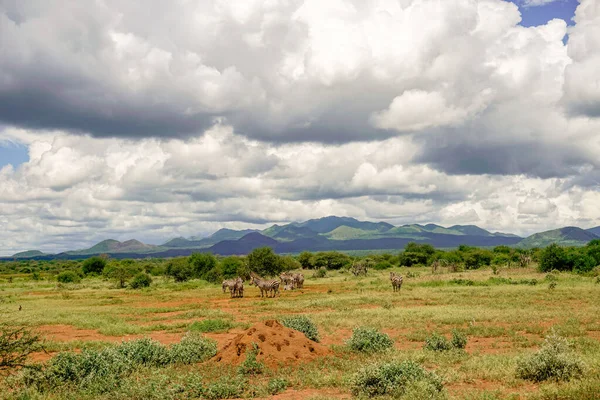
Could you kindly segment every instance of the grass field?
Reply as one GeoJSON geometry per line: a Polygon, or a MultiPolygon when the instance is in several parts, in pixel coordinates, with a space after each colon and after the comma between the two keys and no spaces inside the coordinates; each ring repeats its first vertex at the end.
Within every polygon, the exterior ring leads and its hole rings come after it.
{"type": "Polygon", "coordinates": [[[241,376],[236,368],[208,361],[199,364],[139,368],[114,390],[102,394],[69,385],[42,392],[29,388],[16,376],[0,381],[0,397],[25,399],[136,398],[194,398],[193,385],[205,386],[202,396],[210,398],[266,398],[276,392],[279,399],[313,399],[350,398],[353,377],[360,368],[377,362],[413,360],[442,377],[445,389],[442,396],[452,399],[600,399],[600,284],[593,278],[560,272],[553,289],[545,275],[533,269],[503,269],[496,275],[489,269],[432,275],[429,269],[410,268],[396,268],[406,278],[400,293],[392,293],[387,271],[370,271],[367,277],[355,277],[346,272],[330,272],[327,278],[314,279],[308,270],[304,289],[281,293],[279,298],[260,299],[258,288],[246,285],[245,298],[232,300],[217,286],[198,280],[182,283],[167,282],[158,277],[150,288],[139,291],[115,288],[114,283],[97,278],[84,280],[79,284],[61,285],[49,280],[33,281],[24,276],[14,276],[12,283],[0,276],[0,316],[2,320],[34,327],[46,340],[46,353],[35,354],[34,361],[41,364],[61,351],[103,348],[122,341],[148,336],[166,344],[177,343],[188,330],[201,332],[222,346],[256,322],[282,318],[291,314],[306,314],[317,324],[322,344],[330,348],[330,355],[313,361],[266,369],[262,374],[241,376]],[[517,362],[524,355],[535,352],[551,331],[570,339],[576,353],[587,365],[582,378],[564,382],[531,382],[516,377],[517,362]],[[374,354],[357,354],[344,344],[357,326],[375,327],[394,339],[394,349],[374,354]],[[425,339],[435,332],[449,337],[454,328],[468,335],[465,351],[436,352],[422,349],[425,339]]]}

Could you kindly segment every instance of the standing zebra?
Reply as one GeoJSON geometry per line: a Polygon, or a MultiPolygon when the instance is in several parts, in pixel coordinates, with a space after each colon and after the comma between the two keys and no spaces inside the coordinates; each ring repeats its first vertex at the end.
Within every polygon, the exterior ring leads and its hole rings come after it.
{"type": "Polygon", "coordinates": [[[236,280],[224,280],[222,283],[223,294],[224,293],[226,292],[226,289],[229,289],[230,293],[230,297],[232,297],[233,298],[235,294],[235,290],[236,280]]]}
{"type": "Polygon", "coordinates": [[[235,293],[237,297],[243,297],[244,289],[243,281],[241,277],[237,277],[235,280],[234,289],[234,295],[235,293]]]}
{"type": "Polygon", "coordinates": [[[304,280],[304,275],[301,273],[295,273],[292,275],[293,277],[294,286],[297,288],[303,288],[304,280]]]}
{"type": "Polygon", "coordinates": [[[284,290],[290,290],[294,288],[294,282],[293,275],[291,275],[286,272],[285,272],[281,274],[280,275],[280,280],[284,287],[284,290]]]}
{"type": "Polygon", "coordinates": [[[403,283],[403,277],[400,275],[393,272],[390,272],[390,278],[394,292],[399,291],[400,291],[402,283],[403,283]]]}
{"type": "Polygon", "coordinates": [[[261,293],[261,297],[265,297],[263,293],[267,293],[267,298],[268,296],[271,291],[273,297],[279,294],[279,288],[280,284],[279,280],[267,280],[263,279],[258,276],[253,274],[251,276],[250,285],[254,284],[260,289],[261,293]]]}

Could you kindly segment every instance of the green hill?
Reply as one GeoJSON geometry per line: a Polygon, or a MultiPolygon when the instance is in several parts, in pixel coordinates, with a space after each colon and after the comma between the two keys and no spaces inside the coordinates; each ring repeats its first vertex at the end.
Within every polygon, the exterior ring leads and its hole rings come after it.
{"type": "Polygon", "coordinates": [[[17,258],[29,258],[31,257],[42,256],[46,254],[38,250],[30,250],[28,251],[20,252],[13,255],[12,257],[17,258]]]}
{"type": "Polygon", "coordinates": [[[67,254],[74,255],[84,255],[110,253],[144,253],[156,251],[159,246],[145,244],[134,239],[122,242],[113,239],[109,239],[98,243],[90,248],[76,251],[67,252],[67,254]]]}
{"type": "Polygon", "coordinates": [[[554,243],[564,246],[583,246],[593,239],[598,239],[598,236],[590,232],[577,227],[566,227],[558,229],[552,230],[534,234],[524,239],[518,243],[518,247],[524,248],[545,247],[554,243]]]}

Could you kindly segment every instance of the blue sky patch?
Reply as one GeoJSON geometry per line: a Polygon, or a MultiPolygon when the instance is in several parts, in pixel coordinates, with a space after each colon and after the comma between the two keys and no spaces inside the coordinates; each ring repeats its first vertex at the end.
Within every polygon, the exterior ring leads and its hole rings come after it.
{"type": "Polygon", "coordinates": [[[12,164],[15,168],[23,163],[29,161],[28,148],[23,145],[10,143],[6,142],[4,143],[0,142],[0,168],[4,167],[5,165],[12,164]]]}
{"type": "Polygon", "coordinates": [[[526,0],[509,0],[518,6],[522,16],[521,25],[526,27],[543,25],[553,19],[557,18],[565,20],[569,26],[574,25],[574,23],[572,19],[575,14],[575,10],[579,3],[577,0],[556,0],[543,5],[535,6],[526,6],[526,0]]]}

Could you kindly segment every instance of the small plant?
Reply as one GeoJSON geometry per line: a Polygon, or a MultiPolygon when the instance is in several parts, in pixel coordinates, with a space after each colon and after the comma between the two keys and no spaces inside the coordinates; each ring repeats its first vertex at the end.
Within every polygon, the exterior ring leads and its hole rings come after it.
{"type": "Polygon", "coordinates": [[[222,319],[208,319],[201,321],[197,321],[191,324],[189,328],[190,331],[203,332],[225,332],[232,328],[234,325],[231,321],[222,319]]]}
{"type": "Polygon", "coordinates": [[[315,271],[312,276],[314,277],[312,278],[325,278],[327,274],[327,270],[325,267],[321,267],[315,271]]]}
{"type": "Polygon", "coordinates": [[[280,322],[286,327],[302,332],[307,338],[316,342],[319,342],[319,334],[318,329],[314,322],[308,317],[304,315],[295,316],[283,318],[280,322]]]}
{"type": "Polygon", "coordinates": [[[600,276],[596,277],[595,283],[598,284],[600,284],[600,276]]]}
{"type": "Polygon", "coordinates": [[[238,367],[238,372],[243,375],[255,375],[262,374],[264,369],[264,365],[256,359],[257,356],[260,350],[257,344],[253,342],[252,349],[246,351],[246,360],[238,367]]]}
{"type": "Polygon", "coordinates": [[[519,360],[516,373],[517,377],[538,382],[549,380],[558,381],[565,381],[582,376],[585,368],[584,362],[572,352],[569,342],[564,338],[554,333],[546,337],[544,344],[539,351],[534,354],[519,360]]]}
{"type": "Polygon", "coordinates": [[[146,273],[142,272],[141,272],[136,275],[133,278],[129,285],[132,289],[140,289],[145,287],[149,287],[152,282],[152,280],[151,276],[146,273]]]}
{"type": "Polygon", "coordinates": [[[417,272],[408,271],[406,274],[406,277],[409,278],[417,278],[421,275],[417,272]]]}
{"type": "Polygon", "coordinates": [[[267,389],[268,393],[271,395],[275,395],[282,392],[287,388],[288,384],[287,380],[286,380],[282,378],[273,378],[268,382],[267,389]]]}
{"type": "Polygon", "coordinates": [[[75,272],[71,271],[64,271],[60,273],[59,273],[57,277],[57,281],[61,283],[78,283],[82,280],[80,278],[75,272]]]}
{"type": "Polygon", "coordinates": [[[463,349],[466,347],[467,341],[467,336],[463,333],[455,329],[452,332],[451,344],[453,348],[459,349],[463,349]]]}
{"type": "Polygon", "coordinates": [[[32,274],[32,275],[31,279],[35,281],[37,281],[41,280],[41,276],[40,276],[39,272],[35,271],[32,274]]]}
{"type": "Polygon", "coordinates": [[[499,270],[499,269],[497,265],[493,265],[491,266],[492,272],[494,275],[498,275],[500,271],[499,270]]]}
{"type": "Polygon", "coordinates": [[[393,346],[393,340],[386,334],[380,332],[374,328],[358,327],[353,330],[353,334],[346,343],[352,350],[362,352],[367,352],[367,353],[383,351],[393,346]]]}
{"type": "Polygon", "coordinates": [[[385,363],[369,365],[358,371],[354,376],[351,383],[352,394],[361,398],[369,398],[386,395],[395,398],[399,398],[410,393],[412,395],[406,398],[422,398],[435,399],[443,397],[443,384],[441,378],[434,373],[426,370],[416,362],[410,361],[385,363]]]}
{"type": "Polygon", "coordinates": [[[244,386],[247,386],[244,382],[238,379],[225,378],[208,384],[202,391],[202,397],[211,400],[238,398],[242,395],[244,386]]]}
{"type": "Polygon", "coordinates": [[[557,284],[555,281],[553,281],[549,283],[548,287],[550,290],[554,290],[556,288],[557,284]]]}
{"type": "Polygon", "coordinates": [[[424,348],[425,350],[438,351],[447,351],[452,349],[453,347],[452,343],[445,337],[435,332],[429,336],[425,339],[424,348]]]}

